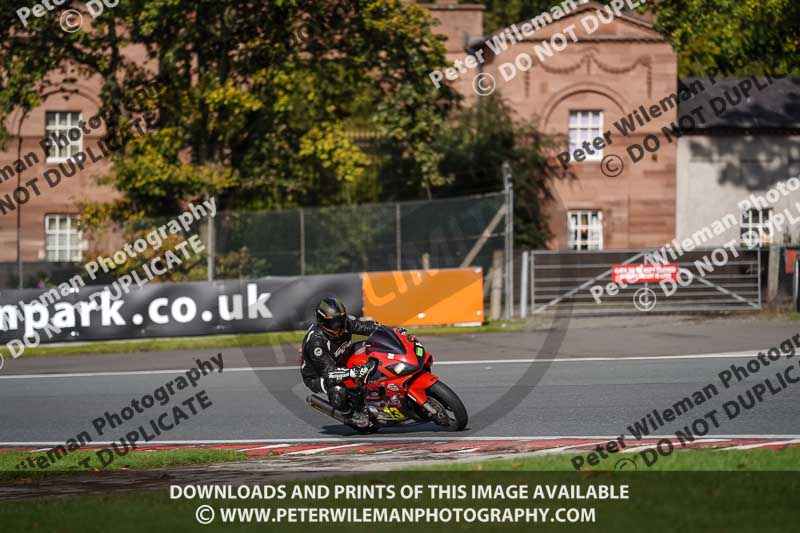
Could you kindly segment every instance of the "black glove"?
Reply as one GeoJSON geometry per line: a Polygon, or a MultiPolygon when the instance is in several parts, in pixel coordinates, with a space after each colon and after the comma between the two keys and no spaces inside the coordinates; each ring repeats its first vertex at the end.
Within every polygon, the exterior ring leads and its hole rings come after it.
{"type": "Polygon", "coordinates": [[[365,365],[350,368],[342,368],[329,372],[326,377],[329,380],[335,382],[341,382],[348,378],[357,379],[366,376],[370,369],[365,365]]]}
{"type": "Polygon", "coordinates": [[[362,365],[360,366],[354,367],[350,369],[350,377],[354,379],[363,378],[368,374],[370,369],[367,365],[362,365]]]}

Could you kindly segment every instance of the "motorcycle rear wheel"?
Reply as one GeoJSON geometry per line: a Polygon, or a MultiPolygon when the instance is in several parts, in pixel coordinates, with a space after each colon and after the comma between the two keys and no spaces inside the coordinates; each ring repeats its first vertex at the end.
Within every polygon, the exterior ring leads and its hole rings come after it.
{"type": "Polygon", "coordinates": [[[432,421],[447,431],[461,431],[467,426],[468,420],[468,416],[467,411],[463,403],[454,391],[441,381],[438,381],[426,390],[429,398],[437,409],[441,406],[442,410],[442,418],[431,417],[432,421]]]}

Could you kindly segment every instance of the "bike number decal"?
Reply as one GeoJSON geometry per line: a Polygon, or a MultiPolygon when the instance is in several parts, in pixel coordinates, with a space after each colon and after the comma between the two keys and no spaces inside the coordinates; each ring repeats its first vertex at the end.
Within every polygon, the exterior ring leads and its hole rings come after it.
{"type": "Polygon", "coordinates": [[[384,407],[383,412],[395,419],[402,419],[406,418],[397,408],[393,407],[384,407]]]}

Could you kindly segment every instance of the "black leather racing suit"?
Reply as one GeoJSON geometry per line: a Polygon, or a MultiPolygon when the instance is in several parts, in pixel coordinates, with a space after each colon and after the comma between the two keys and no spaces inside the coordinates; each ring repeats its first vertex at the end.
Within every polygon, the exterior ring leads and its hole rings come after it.
{"type": "Polygon", "coordinates": [[[348,316],[345,332],[339,337],[328,336],[318,325],[314,324],[308,330],[302,342],[301,354],[301,373],[303,381],[308,388],[317,393],[322,392],[327,394],[332,405],[338,409],[344,411],[348,409],[348,396],[344,388],[340,384],[346,377],[343,367],[345,363],[343,357],[351,344],[352,334],[367,336],[374,332],[379,326],[377,322],[357,319],[352,316],[348,316]]]}

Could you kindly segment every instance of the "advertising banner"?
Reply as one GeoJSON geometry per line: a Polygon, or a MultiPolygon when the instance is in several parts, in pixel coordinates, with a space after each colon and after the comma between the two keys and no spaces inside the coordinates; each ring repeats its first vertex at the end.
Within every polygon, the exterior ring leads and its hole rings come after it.
{"type": "Polygon", "coordinates": [[[155,283],[126,291],[117,286],[89,286],[77,288],[63,284],[59,288],[12,290],[0,292],[0,341],[7,342],[13,339],[38,339],[39,343],[67,341],[247,333],[304,329],[313,318],[315,306],[324,296],[335,295],[356,315],[362,308],[361,275],[354,273],[295,277],[285,277],[207,282],[155,283]]]}
{"type": "Polygon", "coordinates": [[[483,284],[482,269],[477,268],[375,272],[363,273],[363,293],[364,315],[372,317],[383,323],[400,326],[459,324],[480,324],[483,320],[483,284]]]}

